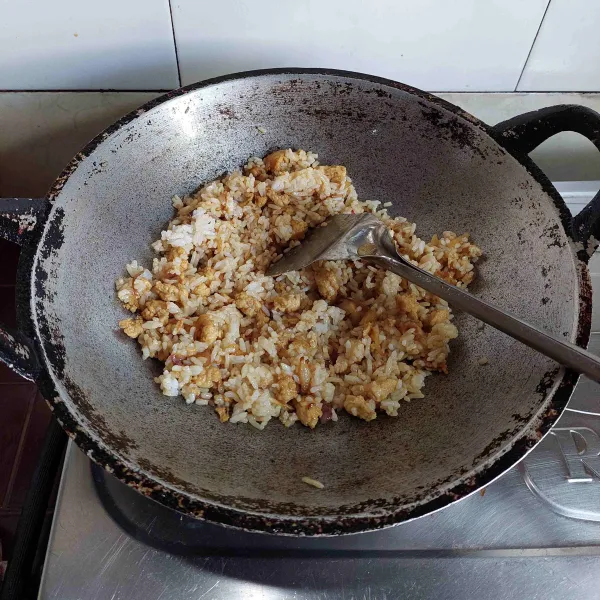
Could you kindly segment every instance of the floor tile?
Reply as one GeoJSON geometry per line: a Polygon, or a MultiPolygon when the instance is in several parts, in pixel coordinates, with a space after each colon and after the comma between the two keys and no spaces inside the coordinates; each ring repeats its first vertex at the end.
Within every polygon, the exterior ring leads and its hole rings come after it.
{"type": "Polygon", "coordinates": [[[10,560],[12,554],[15,534],[19,518],[19,514],[11,514],[7,515],[0,512],[0,539],[2,543],[2,556],[3,560],[10,560]]]}
{"type": "Polygon", "coordinates": [[[307,0],[303,2],[284,2],[263,6],[241,0],[222,0],[218,2],[198,2],[194,0],[173,0],[173,22],[183,85],[206,78],[244,70],[274,67],[319,67],[351,70],[387,77],[428,90],[513,91],[532,45],[548,0],[487,0],[457,0],[453,2],[416,2],[412,0],[382,0],[369,4],[356,0],[307,0]]]}
{"type": "Polygon", "coordinates": [[[2,362],[0,362],[0,385],[5,384],[23,384],[25,385],[31,382],[16,373],[2,362]]]}
{"type": "Polygon", "coordinates": [[[0,508],[5,506],[13,472],[18,453],[22,446],[21,441],[23,432],[31,411],[31,403],[36,390],[34,385],[14,385],[6,384],[0,386],[0,508]]]}
{"type": "MultiPolygon", "coordinates": [[[[16,280],[18,262],[20,251],[19,245],[0,239],[0,285],[10,285],[15,284],[16,280]]],[[[1,195],[2,185],[0,180],[0,197],[1,195]]]]}
{"type": "Polygon", "coordinates": [[[57,0],[47,3],[36,0],[2,1],[2,25],[0,29],[0,88],[21,90],[72,89],[168,89],[178,87],[178,74],[168,0],[104,0],[100,2],[82,2],[75,0],[57,0]]]}
{"type": "Polygon", "coordinates": [[[10,328],[16,328],[17,323],[16,308],[15,288],[13,285],[5,286],[0,284],[0,323],[10,328]]]}
{"type": "Polygon", "coordinates": [[[32,412],[25,435],[23,447],[27,450],[22,453],[17,468],[17,473],[8,501],[8,509],[21,508],[36,465],[39,458],[44,437],[51,418],[51,412],[46,402],[38,392],[35,398],[32,412]]]}
{"type": "MultiPolygon", "coordinates": [[[[14,286],[8,286],[0,285],[0,323],[12,329],[16,329],[16,325],[15,290],[14,286]]],[[[21,383],[27,381],[0,361],[0,384],[7,383],[21,383]]]]}

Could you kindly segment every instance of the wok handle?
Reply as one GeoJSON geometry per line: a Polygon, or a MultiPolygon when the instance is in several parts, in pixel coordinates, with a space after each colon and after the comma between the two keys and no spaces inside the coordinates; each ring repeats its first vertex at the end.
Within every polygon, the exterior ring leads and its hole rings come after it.
{"type": "MultiPolygon", "coordinates": [[[[568,131],[579,133],[589,140],[600,150],[600,114],[592,109],[578,105],[557,105],[523,114],[499,123],[492,128],[499,138],[502,144],[508,149],[528,154],[543,142],[557,133],[568,131]]],[[[575,240],[582,243],[586,251],[581,258],[588,258],[596,248],[600,239],[600,191],[579,214],[572,219],[572,235],[575,240]]]]}
{"type": "Polygon", "coordinates": [[[470,314],[563,365],[600,383],[600,359],[589,352],[563,339],[557,338],[486,302],[401,259],[388,250],[385,256],[369,257],[368,260],[404,278],[431,293],[446,300],[452,306],[470,314]]]}
{"type": "MultiPolygon", "coordinates": [[[[49,202],[45,199],[11,198],[0,198],[0,238],[16,243],[24,248],[34,248],[48,213],[49,202]]],[[[6,364],[14,371],[28,380],[35,381],[41,372],[41,366],[36,353],[33,342],[21,332],[6,327],[0,323],[0,360],[6,364]]],[[[20,265],[24,262],[21,256],[20,265]]]]}

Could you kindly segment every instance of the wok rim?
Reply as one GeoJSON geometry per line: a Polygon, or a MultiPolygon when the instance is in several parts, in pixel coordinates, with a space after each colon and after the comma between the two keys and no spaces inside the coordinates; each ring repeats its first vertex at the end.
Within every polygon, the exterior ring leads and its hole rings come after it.
{"type": "MultiPolygon", "coordinates": [[[[299,517],[252,512],[193,497],[151,474],[127,465],[128,461],[105,440],[98,443],[65,405],[53,382],[51,372],[56,372],[56,366],[47,355],[43,337],[34,318],[36,311],[35,300],[43,289],[32,268],[41,250],[49,245],[50,251],[61,244],[48,233],[52,220],[48,218],[65,184],[83,161],[111,135],[159,105],[197,90],[227,82],[276,75],[313,75],[364,81],[397,89],[429,102],[473,124],[520,163],[554,203],[559,212],[562,227],[572,242],[571,215],[564,201],[546,176],[528,156],[511,147],[493,128],[460,108],[434,95],[389,79],[351,71],[317,68],[277,68],[241,72],[209,79],[182,87],[153,99],[122,117],[90,141],[70,162],[56,180],[47,194],[49,204],[44,224],[32,246],[19,265],[18,302],[21,322],[27,324],[24,328],[34,341],[38,355],[42,357],[42,373],[36,382],[59,422],[69,436],[90,459],[123,482],[149,498],[182,513],[212,522],[249,531],[287,535],[327,536],[371,531],[398,524],[435,512],[470,495],[493,481],[519,462],[541,441],[561,415],[578,380],[578,375],[572,371],[558,368],[546,373],[538,387],[544,393],[556,387],[546,407],[503,448],[466,481],[459,482],[436,497],[410,508],[383,511],[376,515],[305,516],[299,517]]],[[[591,326],[591,287],[587,267],[570,245],[578,277],[579,306],[575,342],[586,348],[591,326]]]]}

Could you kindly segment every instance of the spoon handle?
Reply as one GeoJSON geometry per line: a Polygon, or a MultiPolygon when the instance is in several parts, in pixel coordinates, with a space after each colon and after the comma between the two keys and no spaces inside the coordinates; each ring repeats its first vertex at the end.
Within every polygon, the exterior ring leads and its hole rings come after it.
{"type": "Polygon", "coordinates": [[[395,273],[431,293],[445,300],[455,308],[462,310],[565,366],[590,378],[600,383],[600,359],[589,352],[565,340],[550,335],[541,330],[478,298],[409,263],[398,256],[393,258],[389,253],[385,256],[368,257],[367,260],[395,273]]]}

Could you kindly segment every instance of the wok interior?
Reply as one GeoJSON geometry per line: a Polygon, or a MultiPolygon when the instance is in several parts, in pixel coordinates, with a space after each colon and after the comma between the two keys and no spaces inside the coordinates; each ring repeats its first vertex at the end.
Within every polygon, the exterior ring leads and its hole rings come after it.
{"type": "Polygon", "coordinates": [[[482,332],[473,318],[457,315],[460,337],[451,344],[450,374],[428,377],[424,399],[404,404],[397,419],[381,415],[369,424],[343,414],[338,422],[311,430],[297,425],[288,430],[275,420],[262,433],[246,425],[221,425],[211,407],[187,406],[181,398],[164,398],[152,379],[159,365],[142,361],[138,346],[119,332],[117,322],[126,316],[114,293],[114,282],[132,258],[151,265],[150,245],[172,214],[170,197],[187,193],[207,181],[273,149],[290,147],[316,151],[324,164],[345,164],[361,198],[393,203],[392,213],[415,221],[422,238],[443,230],[468,231],[485,252],[473,291],[555,334],[575,335],[578,285],[574,262],[554,204],[524,168],[470,122],[416,96],[392,87],[338,76],[310,75],[265,75],[206,87],[165,102],[118,130],[81,163],[60,194],[56,205],[64,210],[64,241],[43,265],[55,274],[47,282],[48,298],[44,307],[54,328],[64,337],[67,387],[57,384],[78,419],[130,464],[195,497],[237,508],[278,515],[374,514],[427,500],[481,468],[523,430],[545,401],[535,387],[555,364],[487,326],[482,332]],[[300,482],[304,475],[323,481],[325,489],[318,491],[300,482]],[[488,366],[477,365],[480,357],[488,358],[488,366]]]}

